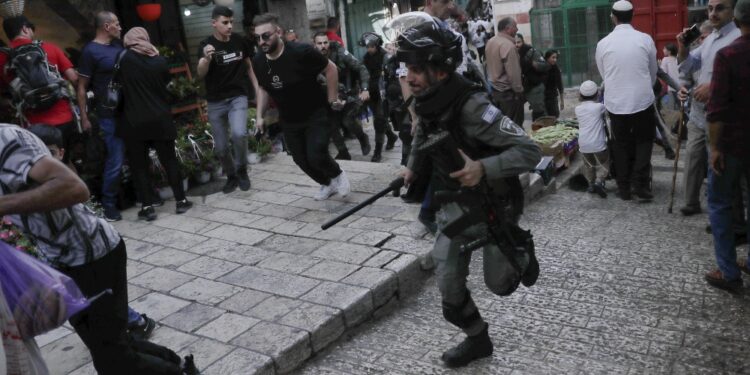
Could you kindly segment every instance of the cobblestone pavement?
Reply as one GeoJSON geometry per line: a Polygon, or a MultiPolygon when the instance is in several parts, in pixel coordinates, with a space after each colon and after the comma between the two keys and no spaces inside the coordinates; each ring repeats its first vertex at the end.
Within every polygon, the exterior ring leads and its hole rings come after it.
{"type": "Polygon", "coordinates": [[[481,253],[473,260],[470,288],[482,314],[489,323],[496,350],[491,358],[480,360],[465,369],[449,370],[443,367],[439,358],[443,351],[463,339],[463,334],[443,320],[435,278],[430,278],[422,292],[405,301],[390,315],[367,323],[347,334],[300,370],[298,374],[434,374],[449,373],[472,374],[589,374],[750,374],[748,358],[750,319],[750,293],[734,295],[708,287],[703,280],[703,273],[714,266],[711,238],[705,232],[706,214],[688,218],[666,214],[671,176],[671,162],[664,160],[659,149],[654,152],[654,182],[655,202],[648,204],[621,201],[612,195],[607,199],[563,189],[556,194],[546,196],[528,208],[524,218],[525,226],[533,229],[543,273],[535,287],[528,289],[521,287],[512,296],[503,298],[491,294],[483,284],[481,276],[481,253]]]}

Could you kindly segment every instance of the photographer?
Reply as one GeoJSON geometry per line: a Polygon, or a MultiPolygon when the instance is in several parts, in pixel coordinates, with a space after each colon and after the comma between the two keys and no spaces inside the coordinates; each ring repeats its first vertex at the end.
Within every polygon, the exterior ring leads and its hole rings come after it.
{"type": "MultiPolygon", "coordinates": [[[[706,155],[706,105],[710,98],[710,86],[713,70],[714,59],[718,51],[729,44],[740,36],[740,31],[732,21],[732,14],[734,6],[734,0],[711,0],[707,8],[709,20],[714,30],[703,42],[700,46],[688,52],[689,45],[701,35],[697,27],[690,28],[677,35],[679,70],[682,77],[698,76],[692,91],[692,100],[688,125],[688,138],[686,153],[684,181],[685,189],[685,205],[680,210],[683,215],[690,216],[701,212],[700,201],[700,191],[706,171],[704,166],[706,155]]],[[[683,87],[678,93],[679,101],[686,101],[690,92],[688,87],[683,87]]]]}

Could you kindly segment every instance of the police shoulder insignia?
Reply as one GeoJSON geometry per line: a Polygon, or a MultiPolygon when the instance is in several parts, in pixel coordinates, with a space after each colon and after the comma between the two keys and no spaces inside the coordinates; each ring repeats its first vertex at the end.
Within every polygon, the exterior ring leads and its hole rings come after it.
{"type": "Polygon", "coordinates": [[[489,104],[482,115],[482,120],[486,122],[487,123],[492,124],[495,120],[498,114],[500,114],[500,110],[498,108],[491,104],[489,104]]]}
{"type": "Polygon", "coordinates": [[[514,136],[521,136],[526,135],[525,131],[521,127],[515,123],[508,117],[503,117],[500,124],[500,131],[514,136]]]}

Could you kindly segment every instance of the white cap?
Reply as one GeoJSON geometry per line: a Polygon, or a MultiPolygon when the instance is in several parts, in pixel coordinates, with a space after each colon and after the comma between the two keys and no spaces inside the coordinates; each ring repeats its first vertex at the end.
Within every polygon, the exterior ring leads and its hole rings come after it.
{"type": "Polygon", "coordinates": [[[592,80],[587,80],[580,85],[579,91],[582,96],[587,97],[593,96],[597,93],[598,89],[598,87],[595,82],[591,81],[592,80]]]}
{"type": "Polygon", "coordinates": [[[625,12],[633,10],[633,6],[631,2],[626,0],[619,0],[613,4],[612,9],[615,11],[625,12]]]}

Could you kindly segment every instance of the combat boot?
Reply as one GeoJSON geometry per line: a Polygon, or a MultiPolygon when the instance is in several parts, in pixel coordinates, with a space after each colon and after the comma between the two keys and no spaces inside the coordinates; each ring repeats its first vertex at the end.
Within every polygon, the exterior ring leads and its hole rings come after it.
{"type": "Polygon", "coordinates": [[[337,155],[335,156],[335,160],[351,160],[351,156],[348,150],[349,149],[342,149],[340,150],[339,150],[337,155]]]}
{"type": "Polygon", "coordinates": [[[371,150],[371,146],[370,144],[368,135],[363,133],[359,141],[361,147],[362,153],[363,156],[367,156],[370,152],[371,150]]]}
{"type": "Polygon", "coordinates": [[[381,142],[376,142],[373,155],[371,159],[371,162],[380,162],[382,159],[382,153],[383,143],[381,142]]]}
{"type": "Polygon", "coordinates": [[[493,345],[488,334],[488,326],[485,322],[485,328],[476,336],[467,336],[463,342],[443,353],[441,358],[447,367],[452,368],[464,366],[477,359],[491,356],[493,352],[493,345]]]}
{"type": "Polygon", "coordinates": [[[385,148],[388,151],[393,149],[397,140],[398,140],[398,136],[390,130],[386,132],[387,142],[385,148]]]}

